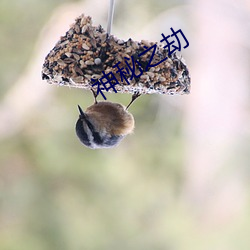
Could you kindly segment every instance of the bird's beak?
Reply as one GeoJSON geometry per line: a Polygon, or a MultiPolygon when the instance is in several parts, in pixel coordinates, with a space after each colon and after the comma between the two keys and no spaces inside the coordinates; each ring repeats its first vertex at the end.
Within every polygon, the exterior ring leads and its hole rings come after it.
{"type": "Polygon", "coordinates": [[[79,105],[78,104],[78,109],[80,114],[80,118],[86,118],[85,114],[79,105]]]}

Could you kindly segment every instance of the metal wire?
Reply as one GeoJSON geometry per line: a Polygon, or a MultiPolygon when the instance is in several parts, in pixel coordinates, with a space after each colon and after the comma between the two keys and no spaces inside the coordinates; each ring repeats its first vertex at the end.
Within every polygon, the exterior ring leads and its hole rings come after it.
{"type": "Polygon", "coordinates": [[[115,0],[110,0],[110,4],[109,8],[108,17],[107,32],[109,35],[111,32],[113,20],[114,10],[115,3],[115,0]]]}

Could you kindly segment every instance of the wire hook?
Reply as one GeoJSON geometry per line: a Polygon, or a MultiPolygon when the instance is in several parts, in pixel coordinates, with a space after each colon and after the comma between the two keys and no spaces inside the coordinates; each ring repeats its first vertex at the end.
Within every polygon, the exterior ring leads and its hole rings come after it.
{"type": "Polygon", "coordinates": [[[110,0],[109,12],[108,13],[108,17],[107,32],[109,36],[111,33],[112,25],[113,21],[114,9],[115,4],[115,0],[110,0]]]}

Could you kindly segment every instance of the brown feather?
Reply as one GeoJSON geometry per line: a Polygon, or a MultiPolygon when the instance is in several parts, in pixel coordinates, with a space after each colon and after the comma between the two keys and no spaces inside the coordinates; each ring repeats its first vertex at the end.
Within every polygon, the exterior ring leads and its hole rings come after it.
{"type": "Polygon", "coordinates": [[[132,133],[134,128],[134,119],[132,115],[127,111],[123,105],[117,103],[105,102],[99,102],[87,108],[86,112],[85,112],[98,131],[106,131],[112,135],[126,135],[132,133]]]}

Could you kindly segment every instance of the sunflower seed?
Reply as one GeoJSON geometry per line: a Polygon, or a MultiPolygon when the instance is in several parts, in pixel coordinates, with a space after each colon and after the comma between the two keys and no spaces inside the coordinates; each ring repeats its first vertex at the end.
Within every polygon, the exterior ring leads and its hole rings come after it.
{"type": "Polygon", "coordinates": [[[83,49],[88,50],[91,48],[86,44],[84,43],[83,42],[82,47],[83,49]]]}
{"type": "Polygon", "coordinates": [[[88,60],[84,62],[86,63],[84,64],[89,65],[94,65],[94,62],[90,60],[88,60]]]}

